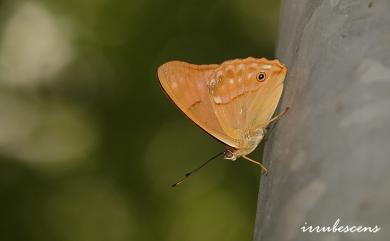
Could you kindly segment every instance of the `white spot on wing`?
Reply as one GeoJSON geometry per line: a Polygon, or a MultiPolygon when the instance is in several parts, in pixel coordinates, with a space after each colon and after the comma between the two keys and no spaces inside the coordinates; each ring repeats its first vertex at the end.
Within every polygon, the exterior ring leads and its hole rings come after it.
{"type": "Polygon", "coordinates": [[[225,69],[226,71],[233,70],[234,70],[234,67],[232,65],[228,65],[225,69]]]}
{"type": "Polygon", "coordinates": [[[216,80],[215,79],[211,79],[209,83],[209,85],[212,89],[216,84],[216,80]]]}
{"type": "Polygon", "coordinates": [[[270,65],[264,65],[263,64],[262,69],[268,70],[266,69],[270,69],[273,67],[270,65]]]}
{"type": "Polygon", "coordinates": [[[220,96],[216,96],[215,98],[214,96],[214,102],[218,104],[222,103],[222,100],[220,96]]]}

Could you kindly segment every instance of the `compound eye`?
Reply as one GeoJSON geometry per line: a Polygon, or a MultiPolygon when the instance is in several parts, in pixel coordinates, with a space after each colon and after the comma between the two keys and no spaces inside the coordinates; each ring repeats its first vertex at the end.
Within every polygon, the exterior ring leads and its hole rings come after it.
{"type": "Polygon", "coordinates": [[[225,157],[228,158],[232,158],[233,156],[233,155],[230,151],[226,151],[228,152],[225,152],[225,157]]]}
{"type": "Polygon", "coordinates": [[[225,150],[224,155],[224,159],[233,160],[235,160],[236,159],[233,153],[231,153],[233,152],[229,150],[225,150]]]}
{"type": "Polygon", "coordinates": [[[261,72],[257,74],[257,79],[260,83],[261,82],[265,81],[266,77],[266,73],[265,72],[261,72]]]}

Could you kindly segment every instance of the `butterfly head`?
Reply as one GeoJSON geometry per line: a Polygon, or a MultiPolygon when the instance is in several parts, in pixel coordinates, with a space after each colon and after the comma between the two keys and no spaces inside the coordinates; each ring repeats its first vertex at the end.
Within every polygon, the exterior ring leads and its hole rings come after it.
{"type": "Polygon", "coordinates": [[[234,161],[240,156],[238,156],[235,154],[236,150],[230,147],[226,147],[226,150],[225,150],[223,158],[227,160],[230,160],[234,161]]]}

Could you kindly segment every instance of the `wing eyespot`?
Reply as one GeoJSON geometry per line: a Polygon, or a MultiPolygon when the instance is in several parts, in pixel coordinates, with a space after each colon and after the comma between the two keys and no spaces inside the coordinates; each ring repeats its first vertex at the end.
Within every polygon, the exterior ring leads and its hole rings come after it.
{"type": "Polygon", "coordinates": [[[259,72],[256,77],[256,79],[260,82],[264,82],[266,79],[266,73],[264,72],[259,72]]]}

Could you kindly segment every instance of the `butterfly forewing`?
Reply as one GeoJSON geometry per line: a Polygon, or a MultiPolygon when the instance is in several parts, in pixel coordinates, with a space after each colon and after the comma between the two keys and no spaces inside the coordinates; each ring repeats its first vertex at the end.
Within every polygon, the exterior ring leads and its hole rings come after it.
{"type": "Polygon", "coordinates": [[[219,140],[228,145],[234,147],[238,147],[237,142],[233,137],[228,135],[222,127],[217,117],[210,99],[208,84],[209,76],[213,74],[218,65],[195,65],[179,61],[172,61],[162,65],[158,69],[158,78],[163,89],[173,102],[178,106],[181,111],[200,127],[219,140]]]}

